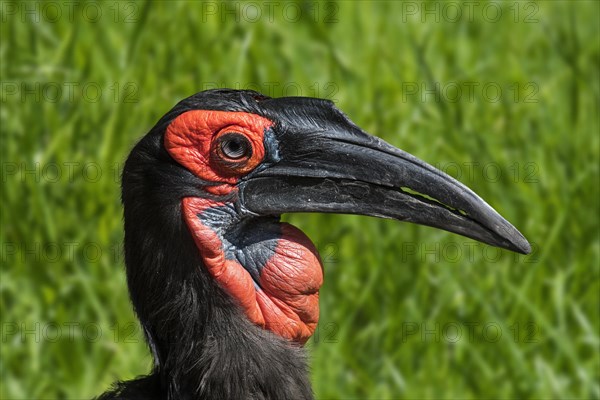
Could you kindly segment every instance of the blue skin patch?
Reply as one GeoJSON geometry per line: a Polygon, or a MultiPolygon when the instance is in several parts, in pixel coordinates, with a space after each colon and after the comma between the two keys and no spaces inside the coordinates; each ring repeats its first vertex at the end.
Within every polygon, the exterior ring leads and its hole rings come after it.
{"type": "Polygon", "coordinates": [[[269,217],[246,219],[240,219],[232,204],[218,207],[209,208],[197,215],[203,225],[210,227],[218,236],[222,242],[226,259],[238,261],[249,273],[253,279],[256,287],[260,288],[260,276],[265,265],[273,257],[278,241],[281,236],[281,230],[279,218],[269,217]]]}
{"type": "Polygon", "coordinates": [[[276,138],[272,128],[265,130],[264,135],[263,143],[265,151],[266,156],[270,162],[275,163],[281,160],[278,147],[278,142],[276,138]]]}
{"type": "Polygon", "coordinates": [[[257,166],[255,170],[251,172],[248,176],[250,176],[267,168],[275,164],[281,160],[279,153],[278,142],[276,138],[272,128],[264,130],[263,147],[264,145],[265,155],[263,161],[257,166]]]}

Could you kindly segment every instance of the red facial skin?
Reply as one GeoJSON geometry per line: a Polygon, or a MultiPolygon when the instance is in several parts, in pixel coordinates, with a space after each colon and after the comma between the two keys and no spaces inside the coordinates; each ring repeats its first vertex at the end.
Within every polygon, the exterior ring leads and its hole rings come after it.
{"type": "Polygon", "coordinates": [[[264,148],[263,144],[264,130],[272,125],[272,122],[265,118],[252,114],[240,112],[233,112],[192,110],[184,113],[175,118],[167,128],[164,141],[165,148],[176,161],[200,178],[213,183],[221,183],[220,185],[204,187],[207,192],[217,195],[226,195],[234,190],[239,178],[258,166],[264,157],[264,148]],[[234,132],[243,134],[252,143],[253,153],[251,158],[244,166],[235,169],[229,168],[216,156],[216,152],[213,147],[214,139],[227,132],[234,132]]]}
{"type": "MultiPolygon", "coordinates": [[[[233,297],[252,322],[285,338],[304,344],[313,334],[317,324],[319,312],[318,303],[318,292],[323,280],[321,260],[316,249],[308,237],[291,225],[283,223],[274,254],[263,266],[257,288],[250,274],[238,261],[226,259],[221,238],[211,227],[204,224],[198,215],[208,208],[224,206],[224,204],[209,199],[188,197],[182,200],[183,216],[193,236],[205,266],[211,275],[227,293],[233,297]]],[[[217,185],[204,187],[207,192],[218,195],[231,194],[236,191],[239,178],[250,172],[263,161],[265,152],[263,144],[264,133],[273,123],[267,119],[250,113],[194,110],[181,114],[167,128],[164,141],[166,149],[176,161],[200,178],[217,185]],[[228,132],[242,133],[252,145],[252,156],[237,165],[224,162],[215,145],[215,139],[228,132]]]]}

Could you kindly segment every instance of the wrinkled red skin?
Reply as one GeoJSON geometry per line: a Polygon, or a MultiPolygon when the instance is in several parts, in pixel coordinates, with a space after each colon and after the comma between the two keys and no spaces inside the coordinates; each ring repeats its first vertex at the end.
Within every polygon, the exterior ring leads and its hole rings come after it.
{"type": "Polygon", "coordinates": [[[214,186],[207,186],[203,189],[214,195],[225,195],[235,190],[240,177],[258,166],[264,157],[264,148],[263,143],[264,131],[272,125],[271,121],[257,115],[241,112],[192,110],[182,114],[173,120],[166,130],[164,142],[165,148],[176,161],[200,178],[207,181],[221,184],[214,186]],[[245,167],[238,170],[229,170],[214,158],[211,146],[213,139],[221,133],[228,131],[243,133],[250,141],[253,148],[253,155],[245,167]]]}
{"type": "Polygon", "coordinates": [[[252,322],[279,335],[302,344],[308,340],[316,328],[319,314],[318,299],[318,292],[323,280],[322,267],[317,251],[312,243],[300,230],[286,223],[281,223],[281,236],[278,240],[274,255],[267,262],[262,269],[258,289],[254,283],[252,277],[238,261],[226,259],[221,238],[210,226],[204,225],[198,215],[209,208],[223,205],[203,198],[184,198],[183,202],[184,218],[193,236],[205,266],[213,277],[230,295],[234,297],[252,322]]]}
{"type": "MultiPolygon", "coordinates": [[[[319,315],[318,292],[323,281],[322,266],[317,250],[309,238],[296,228],[286,223],[281,223],[281,236],[277,240],[274,254],[263,266],[257,287],[248,271],[236,260],[226,260],[222,239],[213,228],[204,224],[199,217],[207,208],[220,207],[225,204],[203,198],[184,198],[182,202],[183,216],[198,248],[207,270],[223,289],[233,297],[252,322],[283,337],[301,344],[305,343],[315,331],[319,315]]],[[[264,156],[263,138],[264,130],[271,126],[271,121],[256,115],[238,112],[208,111],[193,110],[180,115],[169,126],[165,135],[165,147],[176,161],[202,179],[222,184],[204,188],[211,193],[223,195],[236,191],[239,178],[260,164],[264,156]],[[226,169],[211,156],[213,138],[226,130],[242,133],[250,139],[253,147],[253,154],[244,170],[231,171],[226,169]]]]}

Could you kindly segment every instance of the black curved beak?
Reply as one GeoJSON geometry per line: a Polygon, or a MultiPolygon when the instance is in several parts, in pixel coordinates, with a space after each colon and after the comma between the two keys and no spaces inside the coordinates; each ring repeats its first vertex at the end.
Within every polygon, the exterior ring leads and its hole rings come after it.
{"type": "Polygon", "coordinates": [[[526,254],[531,251],[530,245],[523,235],[474,192],[456,180],[413,156],[363,131],[341,114],[336,116],[336,121],[323,129],[315,128],[320,124],[313,122],[313,127],[294,128],[285,125],[273,130],[274,137],[268,145],[276,155],[262,168],[252,174],[240,184],[239,205],[242,211],[256,215],[278,215],[291,212],[319,212],[356,214],[395,219],[438,228],[465,236],[487,244],[526,254]]]}

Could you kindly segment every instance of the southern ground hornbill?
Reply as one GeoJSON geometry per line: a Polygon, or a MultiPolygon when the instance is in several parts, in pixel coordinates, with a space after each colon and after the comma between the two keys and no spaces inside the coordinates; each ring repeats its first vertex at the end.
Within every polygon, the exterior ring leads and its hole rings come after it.
{"type": "Polygon", "coordinates": [[[304,399],[313,397],[302,347],[314,331],[318,320],[318,293],[323,277],[319,256],[312,242],[300,230],[279,220],[283,212],[319,212],[361,214],[407,221],[448,230],[492,245],[522,253],[531,251],[528,242],[517,230],[467,187],[413,156],[363,132],[328,100],[298,97],[270,98],[253,91],[223,90],[203,91],[180,102],[135,146],[125,164],[122,180],[122,197],[124,208],[126,273],[131,299],[155,360],[152,374],[117,384],[100,399],[304,399]]]}

